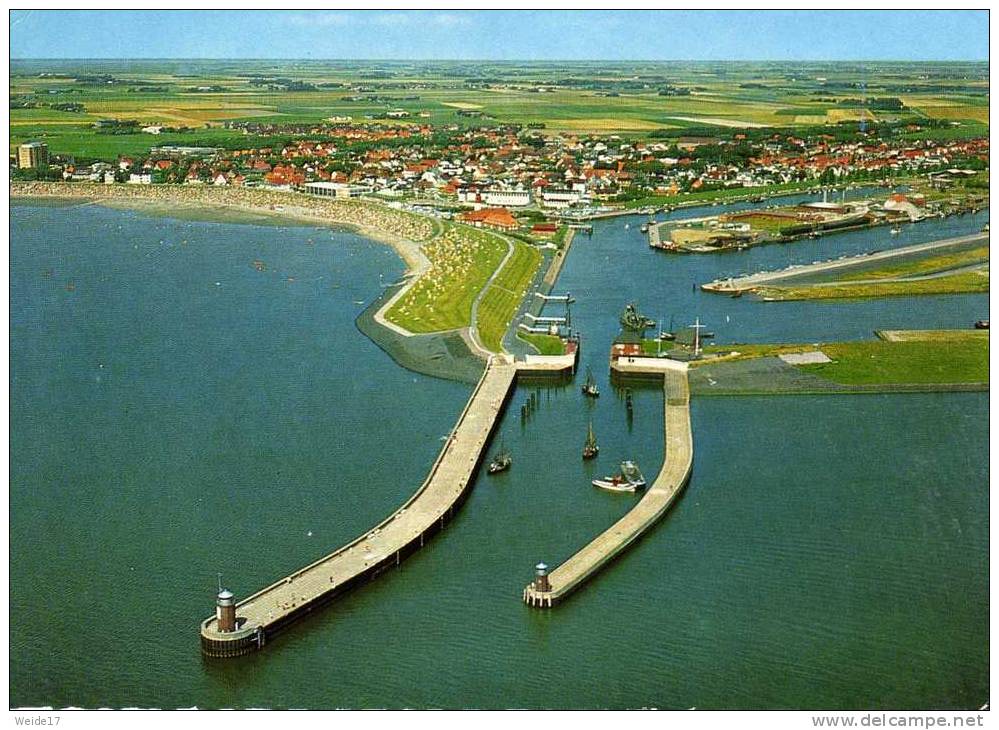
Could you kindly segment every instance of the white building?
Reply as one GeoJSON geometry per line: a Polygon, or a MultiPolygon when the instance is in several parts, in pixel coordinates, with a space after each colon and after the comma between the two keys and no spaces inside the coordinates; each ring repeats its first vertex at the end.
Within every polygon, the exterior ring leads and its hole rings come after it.
{"type": "Polygon", "coordinates": [[[530,205],[531,201],[531,196],[530,191],[521,189],[515,190],[488,190],[483,192],[481,198],[486,205],[504,207],[522,207],[530,205]]]}
{"type": "Polygon", "coordinates": [[[148,173],[133,173],[129,175],[128,184],[141,184],[148,185],[152,184],[152,174],[147,172],[148,173]]]}
{"type": "Polygon", "coordinates": [[[564,208],[586,201],[581,192],[574,190],[562,190],[545,190],[542,194],[542,204],[544,207],[557,208],[564,208]]]}
{"type": "Polygon", "coordinates": [[[362,185],[353,185],[344,183],[324,182],[311,182],[304,185],[305,192],[314,195],[322,197],[351,198],[369,194],[373,191],[373,187],[362,185]]]}

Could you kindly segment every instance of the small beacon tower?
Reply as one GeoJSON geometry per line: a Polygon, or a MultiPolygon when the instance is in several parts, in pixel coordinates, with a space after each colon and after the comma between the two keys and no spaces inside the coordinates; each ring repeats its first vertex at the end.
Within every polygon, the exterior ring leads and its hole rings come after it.
{"type": "Polygon", "coordinates": [[[535,571],[534,590],[540,593],[546,593],[550,591],[551,587],[548,572],[548,566],[543,562],[539,562],[535,567],[535,571]]]}
{"type": "Polygon", "coordinates": [[[551,607],[553,600],[551,589],[548,566],[543,562],[539,562],[535,567],[535,578],[524,588],[523,595],[523,600],[527,605],[540,608],[551,607]]]}
{"type": "Polygon", "coordinates": [[[221,578],[219,579],[219,591],[217,595],[216,617],[217,619],[218,631],[221,633],[233,632],[236,628],[236,616],[234,596],[229,590],[222,587],[221,578]]]}

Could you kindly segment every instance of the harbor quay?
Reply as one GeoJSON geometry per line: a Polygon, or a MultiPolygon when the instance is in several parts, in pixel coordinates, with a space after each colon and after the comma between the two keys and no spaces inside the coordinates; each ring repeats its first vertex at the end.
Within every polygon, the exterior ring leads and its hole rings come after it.
{"type": "Polygon", "coordinates": [[[663,383],[665,416],[664,463],[652,485],[635,507],[606,530],[552,571],[542,562],[537,565],[534,580],[524,588],[522,598],[530,607],[551,608],[563,600],[630,546],[666,513],[689,479],[692,468],[693,448],[689,403],[689,388],[686,363],[667,359],[637,358],[619,358],[612,363],[612,371],[626,377],[661,378],[663,383]]]}
{"type": "Polygon", "coordinates": [[[576,357],[539,357],[516,363],[508,357],[493,356],[488,364],[422,485],[398,510],[374,527],[344,546],[238,602],[231,593],[220,585],[215,614],[202,621],[200,627],[201,650],[208,657],[234,657],[251,653],[264,647],[269,639],[295,621],[394,566],[423,546],[426,540],[446,525],[467,496],[495,428],[513,391],[518,375],[541,377],[570,374],[575,371],[576,357]]]}

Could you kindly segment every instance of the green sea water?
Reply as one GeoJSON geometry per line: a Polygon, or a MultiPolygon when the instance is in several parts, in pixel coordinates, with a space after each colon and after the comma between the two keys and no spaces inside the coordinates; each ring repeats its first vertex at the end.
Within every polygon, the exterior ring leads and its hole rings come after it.
{"type": "MultiPolygon", "coordinates": [[[[384,517],[419,485],[471,388],[403,371],[355,329],[354,318],[403,268],[391,250],[352,234],[321,229],[184,221],[92,206],[26,206],[11,208],[11,706],[348,707],[978,708],[988,697],[988,396],[949,394],[694,399],[695,474],[678,505],[640,543],[554,612],[530,610],[519,599],[535,561],[560,562],[634,504],[631,496],[599,492],[588,484],[628,457],[654,475],[662,458],[661,391],[637,389],[633,420],[607,378],[605,354],[620,306],[631,297],[684,317],[706,307],[720,339],[798,338],[820,329],[824,311],[836,331],[865,337],[887,315],[905,324],[921,311],[948,327],[983,309],[982,298],[929,298],[907,310],[877,303],[846,309],[780,309],[724,298],[701,306],[690,281],[737,259],[659,257],[633,244],[639,220],[599,223],[592,238],[579,238],[559,281],[580,299],[573,314],[604,395],[596,403],[581,398],[577,387],[520,386],[513,404],[535,391],[542,405],[526,423],[512,407],[499,426],[515,465],[497,477],[480,476],[455,522],[404,564],[278,636],[263,652],[233,661],[205,661],[198,650],[197,622],[212,612],[216,573],[241,597],[349,540],[384,517]],[[582,463],[578,452],[592,418],[602,450],[597,461],[582,463]],[[606,256],[630,273],[616,290],[604,286],[606,256]]],[[[859,246],[846,237],[828,246],[859,246]]]]}

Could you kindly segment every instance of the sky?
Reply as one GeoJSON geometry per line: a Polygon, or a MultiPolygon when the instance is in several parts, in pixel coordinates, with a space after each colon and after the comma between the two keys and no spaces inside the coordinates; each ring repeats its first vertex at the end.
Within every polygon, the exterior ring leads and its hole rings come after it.
{"type": "Polygon", "coordinates": [[[277,11],[96,11],[10,10],[10,58],[194,58],[578,60],[988,60],[988,12],[984,10],[926,11],[607,11],[461,10],[277,11]]]}

